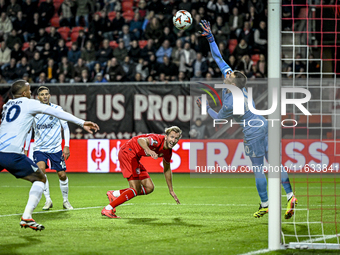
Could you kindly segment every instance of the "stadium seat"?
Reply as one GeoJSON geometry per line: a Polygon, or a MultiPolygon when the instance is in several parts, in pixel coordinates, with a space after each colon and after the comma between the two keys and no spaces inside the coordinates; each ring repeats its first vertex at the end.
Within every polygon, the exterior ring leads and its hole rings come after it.
{"type": "Polygon", "coordinates": [[[127,10],[129,11],[125,11],[122,15],[125,20],[129,22],[130,21],[134,18],[134,12],[131,10],[127,10]]]}
{"type": "Polygon", "coordinates": [[[112,47],[114,49],[118,47],[118,43],[115,41],[110,41],[110,44],[109,42],[110,47],[112,47]]]}
{"type": "Polygon", "coordinates": [[[73,27],[71,32],[73,33],[74,32],[79,32],[80,30],[84,30],[84,27],[73,27]]]}
{"type": "Polygon", "coordinates": [[[77,41],[77,39],[79,35],[79,31],[74,31],[72,32],[70,38],[71,36],[71,42],[73,42],[77,41]]]}
{"type": "Polygon", "coordinates": [[[122,4],[122,11],[124,12],[129,11],[133,11],[133,0],[132,2],[130,1],[123,1],[122,4]]]}
{"type": "Polygon", "coordinates": [[[141,40],[137,43],[139,43],[139,47],[142,49],[143,48],[147,45],[147,40],[141,40]]]}
{"type": "Polygon", "coordinates": [[[51,27],[46,27],[45,30],[47,33],[50,33],[51,27]]]}
{"type": "Polygon", "coordinates": [[[109,11],[108,16],[109,20],[111,21],[115,18],[116,14],[116,12],[114,11],[110,12],[109,11]]]}
{"type": "Polygon", "coordinates": [[[62,3],[63,2],[57,1],[53,1],[53,4],[55,9],[55,13],[57,13],[62,3]]]}
{"type": "Polygon", "coordinates": [[[66,41],[68,41],[69,34],[70,32],[70,28],[68,27],[60,27],[57,31],[59,32],[62,38],[66,41]]]}
{"type": "Polygon", "coordinates": [[[59,28],[58,27],[60,26],[59,21],[59,17],[52,17],[51,21],[50,19],[51,25],[52,26],[59,28]]]}
{"type": "Polygon", "coordinates": [[[23,51],[27,49],[28,47],[29,49],[29,42],[24,42],[26,43],[23,43],[22,49],[23,51]]]}
{"type": "Polygon", "coordinates": [[[229,40],[229,44],[228,48],[230,52],[230,54],[232,54],[237,45],[238,44],[237,39],[231,39],[229,40]]]}
{"type": "Polygon", "coordinates": [[[255,54],[251,56],[251,60],[255,63],[253,64],[257,64],[257,63],[260,59],[260,55],[259,54],[255,54]]]}
{"type": "Polygon", "coordinates": [[[72,43],[72,41],[68,41],[67,43],[66,41],[66,45],[70,51],[70,49],[71,49],[73,41],[72,43]]]}

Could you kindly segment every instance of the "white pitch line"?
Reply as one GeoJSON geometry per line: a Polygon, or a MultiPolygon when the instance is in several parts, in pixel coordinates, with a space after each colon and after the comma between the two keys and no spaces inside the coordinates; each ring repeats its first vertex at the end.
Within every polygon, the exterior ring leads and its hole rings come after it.
{"type": "Polygon", "coordinates": [[[262,249],[260,250],[254,251],[242,254],[239,255],[253,255],[266,253],[270,251],[269,249],[262,249]]]}

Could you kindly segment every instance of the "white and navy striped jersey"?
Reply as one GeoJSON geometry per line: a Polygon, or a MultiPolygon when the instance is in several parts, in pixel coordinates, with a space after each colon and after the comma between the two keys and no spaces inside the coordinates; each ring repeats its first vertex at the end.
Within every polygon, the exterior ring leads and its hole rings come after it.
{"type": "MultiPolygon", "coordinates": [[[[66,121],[57,118],[50,115],[44,114],[37,114],[34,119],[33,123],[34,137],[34,142],[33,151],[39,151],[49,153],[56,153],[62,150],[61,143],[62,143],[61,128],[63,127],[67,127],[67,133],[68,131],[68,126],[66,121]]],[[[60,106],[50,103],[50,107],[62,110],[60,106]]],[[[66,145],[68,147],[68,140],[66,145]]]]}
{"type": "Polygon", "coordinates": [[[24,144],[27,134],[30,129],[33,122],[33,118],[37,113],[44,112],[49,105],[42,105],[39,101],[22,97],[8,101],[3,107],[2,118],[0,128],[0,152],[23,153],[23,148],[24,144]]]}

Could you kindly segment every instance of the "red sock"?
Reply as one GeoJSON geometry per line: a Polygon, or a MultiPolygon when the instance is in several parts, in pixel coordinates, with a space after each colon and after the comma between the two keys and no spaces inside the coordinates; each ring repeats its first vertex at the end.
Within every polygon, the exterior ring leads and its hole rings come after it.
{"type": "Polygon", "coordinates": [[[117,198],[112,202],[109,204],[114,208],[120,205],[136,196],[137,196],[137,191],[132,188],[128,188],[117,198]]]}
{"type": "Polygon", "coordinates": [[[144,187],[142,185],[141,188],[141,194],[138,195],[147,195],[147,193],[144,187]]]}

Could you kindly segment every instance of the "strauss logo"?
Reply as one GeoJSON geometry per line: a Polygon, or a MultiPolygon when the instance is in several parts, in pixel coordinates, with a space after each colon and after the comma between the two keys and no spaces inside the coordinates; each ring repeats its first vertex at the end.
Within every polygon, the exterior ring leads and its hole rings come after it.
{"type": "Polygon", "coordinates": [[[98,142],[97,147],[97,149],[94,148],[91,153],[91,157],[93,161],[97,163],[97,169],[95,170],[101,170],[99,166],[100,166],[100,162],[101,164],[104,160],[106,156],[105,150],[102,148],[103,149],[98,148],[100,147],[100,142],[98,142]]]}

